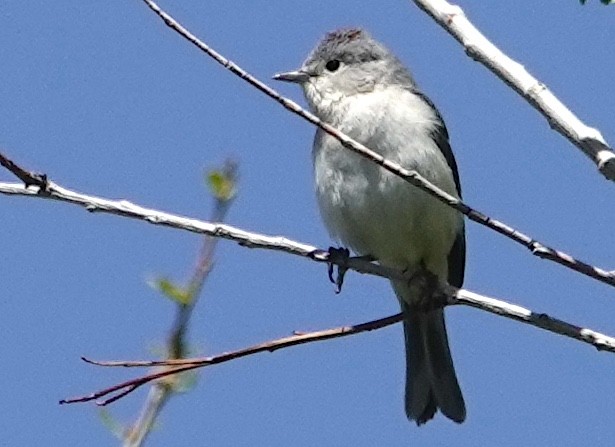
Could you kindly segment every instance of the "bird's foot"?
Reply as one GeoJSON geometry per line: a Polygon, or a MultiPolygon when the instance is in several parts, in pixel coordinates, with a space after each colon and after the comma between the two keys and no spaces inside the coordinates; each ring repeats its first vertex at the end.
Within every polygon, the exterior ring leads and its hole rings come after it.
{"type": "Polygon", "coordinates": [[[330,282],[335,285],[335,293],[338,294],[341,292],[345,276],[348,269],[348,264],[350,259],[359,259],[371,262],[376,259],[370,255],[354,257],[350,258],[350,253],[347,248],[337,247],[329,247],[328,253],[329,251],[328,275],[330,282]]]}
{"type": "Polygon", "coordinates": [[[347,271],[347,263],[350,256],[350,252],[347,248],[337,247],[329,247],[329,252],[328,275],[330,282],[335,285],[335,293],[339,294],[342,288],[345,275],[347,271]]]}
{"type": "Polygon", "coordinates": [[[420,268],[411,275],[408,281],[409,286],[415,291],[414,296],[416,297],[411,304],[413,310],[424,313],[443,308],[447,303],[447,297],[442,288],[440,280],[434,273],[424,268],[420,268]]]}

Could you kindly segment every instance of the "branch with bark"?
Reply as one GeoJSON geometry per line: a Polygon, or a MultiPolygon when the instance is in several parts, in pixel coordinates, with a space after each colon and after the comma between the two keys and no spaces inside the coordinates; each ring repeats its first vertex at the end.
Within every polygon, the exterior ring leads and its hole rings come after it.
{"type": "MultiPolygon", "coordinates": [[[[352,326],[346,326],[314,332],[301,333],[215,356],[167,361],[96,361],[84,358],[85,362],[95,365],[110,367],[146,367],[159,366],[161,370],[126,381],[90,394],[62,400],[60,404],[78,403],[96,401],[97,405],[104,406],[114,402],[131,393],[145,384],[179,373],[226,362],[263,352],[269,352],[297,345],[343,337],[383,328],[402,321],[404,315],[400,313],[388,317],[352,326]]],[[[599,350],[615,353],[615,338],[589,329],[577,326],[542,313],[537,313],[523,307],[447,285],[442,284],[439,297],[440,305],[466,305],[527,324],[592,345],[599,350]]]]}
{"type": "MultiPolygon", "coordinates": [[[[145,221],[151,224],[165,226],[234,241],[241,246],[279,251],[312,259],[319,262],[336,264],[343,269],[350,269],[359,272],[394,279],[404,279],[403,275],[372,262],[365,262],[358,258],[348,258],[332,256],[330,252],[310,245],[293,241],[281,236],[273,236],[250,232],[225,224],[208,222],[140,206],[125,200],[113,200],[85,194],[63,187],[51,181],[45,176],[44,186],[27,186],[17,183],[0,183],[0,194],[49,199],[80,205],[90,212],[112,214],[145,221]]],[[[615,274],[578,260],[559,250],[550,248],[504,223],[480,214],[485,221],[498,228],[498,233],[505,234],[516,240],[527,240],[533,254],[541,258],[553,261],[615,287],[615,274]]],[[[479,213],[468,207],[468,213],[474,215],[479,213]]],[[[0,153],[0,160],[9,160],[6,156],[0,153]]],[[[440,194],[440,190],[435,187],[435,194],[440,194]]],[[[21,168],[23,172],[29,172],[21,168]]]]}
{"type": "MultiPolygon", "coordinates": [[[[328,251],[282,237],[275,237],[246,231],[227,225],[197,220],[142,207],[123,200],[116,201],[78,193],[62,187],[46,179],[44,187],[15,184],[0,183],[0,193],[52,199],[80,205],[92,212],[101,212],[133,218],[156,224],[235,241],[242,246],[280,251],[328,264],[335,264],[343,272],[350,270],[390,279],[407,280],[411,279],[403,272],[381,266],[362,258],[347,258],[332,254],[328,251]]],[[[400,314],[363,324],[292,336],[213,357],[139,362],[87,362],[109,366],[160,366],[162,370],[128,381],[89,395],[61,401],[61,403],[87,402],[112,394],[99,404],[106,405],[120,399],[145,384],[172,375],[258,353],[311,342],[350,335],[380,328],[401,320],[400,314]]],[[[560,320],[543,313],[537,313],[523,307],[441,283],[435,301],[435,305],[465,305],[521,322],[592,345],[598,349],[615,353],[615,339],[607,335],[560,320]]],[[[0,159],[9,160],[4,156],[0,154],[0,159]]],[[[25,169],[19,168],[22,172],[29,173],[25,169]]]]}
{"type": "Polygon", "coordinates": [[[615,182],[615,154],[606,142],[599,130],[586,125],[549,90],[546,85],[531,75],[522,65],[505,54],[491,42],[472,24],[459,6],[450,4],[445,0],[412,0],[416,5],[430,16],[464,47],[466,54],[476,61],[482,64],[516,92],[545,117],[551,127],[566,138],[594,162],[605,178],[615,182]]]}

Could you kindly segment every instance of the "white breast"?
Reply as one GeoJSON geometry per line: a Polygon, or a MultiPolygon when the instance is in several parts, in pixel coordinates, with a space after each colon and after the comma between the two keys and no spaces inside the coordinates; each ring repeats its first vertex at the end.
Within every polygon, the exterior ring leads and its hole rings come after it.
{"type": "MultiPolygon", "coordinates": [[[[445,206],[422,191],[349,150],[342,147],[337,140],[318,130],[315,141],[313,155],[317,197],[322,217],[332,236],[359,254],[373,256],[386,265],[409,269],[422,262],[435,273],[446,275],[446,259],[458,231],[463,223],[460,214],[445,206]]],[[[344,113],[333,117],[332,124],[364,145],[408,169],[413,169],[450,194],[457,195],[451,169],[431,136],[436,117],[434,112],[420,97],[402,89],[390,87],[345,99],[338,109],[344,113]]]]}

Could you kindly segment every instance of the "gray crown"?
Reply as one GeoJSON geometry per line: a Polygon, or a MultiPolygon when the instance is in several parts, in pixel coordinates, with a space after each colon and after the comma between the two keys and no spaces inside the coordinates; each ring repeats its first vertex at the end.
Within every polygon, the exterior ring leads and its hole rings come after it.
{"type": "Polygon", "coordinates": [[[394,83],[414,85],[414,80],[409,72],[391,51],[382,44],[372,38],[370,34],[359,28],[343,28],[327,33],[324,37],[310,54],[303,66],[308,66],[333,60],[338,60],[348,65],[352,65],[387,61],[380,69],[384,66],[388,72],[387,80],[394,83]]]}

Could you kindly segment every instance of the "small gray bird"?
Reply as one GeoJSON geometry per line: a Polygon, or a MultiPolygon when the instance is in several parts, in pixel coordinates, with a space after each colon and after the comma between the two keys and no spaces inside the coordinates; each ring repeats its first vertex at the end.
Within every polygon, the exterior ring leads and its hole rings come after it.
{"type": "MultiPolygon", "coordinates": [[[[420,174],[452,196],[462,197],[457,167],[449,142],[446,128],[439,113],[430,100],[419,91],[410,73],[388,49],[361,29],[342,29],[328,33],[311,53],[300,69],[275,75],[275,79],[300,84],[311,109],[318,117],[386,158],[420,174]]],[[[462,215],[370,161],[346,149],[335,139],[319,129],[316,134],[313,149],[316,193],[322,217],[331,235],[360,255],[371,257],[383,265],[412,273],[426,271],[458,288],[462,286],[465,264],[465,235],[462,215]]],[[[465,404],[456,376],[450,352],[442,309],[427,311],[414,310],[426,299],[411,282],[391,281],[405,317],[404,325],[407,365],[405,408],[408,418],[420,425],[430,420],[438,409],[447,417],[458,423],[464,422],[466,415],[465,404]]]]}

